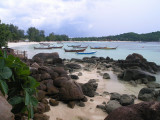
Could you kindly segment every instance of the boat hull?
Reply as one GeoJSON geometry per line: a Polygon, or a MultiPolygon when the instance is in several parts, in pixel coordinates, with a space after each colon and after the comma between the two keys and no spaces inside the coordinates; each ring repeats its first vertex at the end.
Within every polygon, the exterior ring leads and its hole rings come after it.
{"type": "Polygon", "coordinates": [[[87,52],[89,53],[81,52],[77,52],[77,54],[87,54],[85,55],[91,54],[95,54],[97,52],[87,52]]]}
{"type": "Polygon", "coordinates": [[[86,49],[74,50],[70,50],[64,49],[65,52],[82,52],[86,50],[86,49]]]}

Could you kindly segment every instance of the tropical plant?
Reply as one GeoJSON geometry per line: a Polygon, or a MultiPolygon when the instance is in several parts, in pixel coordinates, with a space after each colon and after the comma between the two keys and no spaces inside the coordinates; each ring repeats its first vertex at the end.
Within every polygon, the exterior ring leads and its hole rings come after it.
{"type": "Polygon", "coordinates": [[[12,111],[14,114],[28,112],[28,120],[33,117],[34,114],[33,109],[38,103],[38,102],[35,96],[37,91],[37,89],[36,89],[39,85],[39,83],[32,77],[28,75],[30,75],[30,71],[28,66],[19,59],[19,58],[12,55],[7,55],[5,51],[4,52],[0,51],[0,90],[2,91],[3,95],[8,95],[8,101],[13,107],[12,111]]]}

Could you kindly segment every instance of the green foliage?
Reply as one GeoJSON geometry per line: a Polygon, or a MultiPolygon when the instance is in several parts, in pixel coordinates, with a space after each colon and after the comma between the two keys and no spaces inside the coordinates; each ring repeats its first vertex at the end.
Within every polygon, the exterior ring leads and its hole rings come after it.
{"type": "Polygon", "coordinates": [[[35,97],[37,89],[36,89],[39,85],[39,84],[33,77],[29,76],[30,74],[30,72],[29,67],[18,58],[11,55],[7,56],[5,51],[3,55],[1,51],[0,53],[0,89],[4,95],[8,94],[8,99],[9,103],[13,106],[12,112],[14,113],[18,113],[28,111],[28,119],[31,118],[33,118],[33,107],[37,105],[38,103],[37,99],[35,97]]]}
{"type": "Polygon", "coordinates": [[[118,35],[113,36],[99,37],[89,37],[77,38],[73,38],[70,40],[77,41],[103,41],[101,40],[105,41],[109,41],[111,40],[118,41],[116,40],[123,41],[147,41],[145,42],[154,41],[160,41],[160,31],[155,32],[143,34],[139,34],[131,32],[130,33],[126,33],[118,35]]]}

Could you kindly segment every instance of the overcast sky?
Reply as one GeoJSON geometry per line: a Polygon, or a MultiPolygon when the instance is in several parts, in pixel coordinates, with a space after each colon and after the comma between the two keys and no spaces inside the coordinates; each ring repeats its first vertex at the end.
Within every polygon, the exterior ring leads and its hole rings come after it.
{"type": "Polygon", "coordinates": [[[145,33],[149,32],[158,31],[160,30],[160,0],[0,0],[0,19],[5,23],[11,23],[18,26],[20,28],[26,30],[30,27],[33,26],[39,29],[45,30],[46,34],[53,32],[57,34],[66,34],[71,37],[97,36],[103,36],[114,35],[123,33],[128,32],[145,33]]]}

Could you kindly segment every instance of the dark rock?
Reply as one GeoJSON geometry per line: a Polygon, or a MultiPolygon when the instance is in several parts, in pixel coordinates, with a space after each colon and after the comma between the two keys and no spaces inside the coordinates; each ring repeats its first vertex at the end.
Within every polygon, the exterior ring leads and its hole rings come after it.
{"type": "Polygon", "coordinates": [[[38,69],[33,67],[30,67],[31,76],[32,75],[38,74],[38,69]]]}
{"type": "Polygon", "coordinates": [[[41,102],[39,103],[38,104],[34,110],[35,113],[37,113],[41,114],[45,112],[48,112],[50,110],[50,106],[49,108],[48,104],[45,104],[41,102]]]}
{"type": "Polygon", "coordinates": [[[52,84],[47,84],[47,94],[50,95],[54,95],[59,93],[59,90],[52,84]]]}
{"type": "Polygon", "coordinates": [[[106,109],[104,105],[97,105],[96,108],[102,109],[104,111],[106,109]]]}
{"type": "Polygon", "coordinates": [[[41,78],[41,74],[34,74],[31,76],[37,80],[35,81],[39,81],[38,82],[42,81],[41,78]]]}
{"type": "Polygon", "coordinates": [[[142,88],[139,93],[138,95],[138,99],[142,100],[143,101],[151,101],[155,99],[154,96],[154,90],[150,88],[142,88]]]}
{"type": "Polygon", "coordinates": [[[57,87],[61,87],[64,83],[68,81],[69,80],[65,77],[60,77],[56,78],[53,82],[53,84],[57,87]]]}
{"type": "Polygon", "coordinates": [[[84,98],[83,97],[82,102],[87,102],[88,100],[88,99],[85,95],[84,98]]]}
{"type": "Polygon", "coordinates": [[[126,58],[127,61],[137,61],[137,60],[142,62],[146,62],[147,61],[142,55],[135,53],[128,55],[126,58]]]}
{"type": "Polygon", "coordinates": [[[130,83],[132,85],[135,87],[137,86],[137,83],[135,81],[131,80],[130,83]]]}
{"type": "Polygon", "coordinates": [[[114,110],[122,106],[120,104],[118,101],[114,100],[110,100],[106,105],[105,108],[108,114],[109,114],[114,110]]]}
{"type": "Polygon", "coordinates": [[[66,74],[68,73],[63,69],[65,68],[62,67],[56,67],[52,68],[53,71],[59,74],[59,76],[66,74]]]}
{"type": "Polygon", "coordinates": [[[38,57],[41,61],[42,60],[47,62],[48,61],[53,61],[58,58],[59,58],[59,55],[56,51],[55,53],[39,53],[32,57],[34,58],[31,59],[36,60],[38,57]]]}
{"type": "Polygon", "coordinates": [[[53,99],[50,99],[49,102],[51,106],[56,106],[60,103],[59,102],[53,99]]]}
{"type": "Polygon", "coordinates": [[[42,74],[41,75],[41,80],[46,80],[51,79],[51,77],[49,73],[44,73],[42,74]]]}
{"type": "Polygon", "coordinates": [[[59,90],[59,96],[60,100],[68,101],[69,100],[80,100],[84,98],[84,94],[83,93],[80,85],[73,81],[66,81],[68,82],[64,82],[62,86],[59,90]]]}
{"type": "Polygon", "coordinates": [[[147,86],[149,88],[160,88],[160,84],[158,83],[148,83],[147,86]]]}
{"type": "Polygon", "coordinates": [[[122,94],[124,95],[121,95],[120,100],[121,101],[119,101],[122,106],[126,106],[129,105],[134,104],[134,99],[130,96],[126,94],[122,94]]]}
{"type": "Polygon", "coordinates": [[[147,84],[148,83],[148,79],[146,78],[142,78],[142,83],[147,84]]]}
{"type": "Polygon", "coordinates": [[[110,79],[110,75],[108,73],[104,73],[103,75],[103,79],[110,79]]]}
{"type": "Polygon", "coordinates": [[[76,75],[70,75],[71,79],[72,79],[76,80],[80,78],[76,75]]]}
{"type": "Polygon", "coordinates": [[[72,58],[71,61],[82,63],[84,61],[82,59],[72,58]]]}
{"type": "Polygon", "coordinates": [[[160,103],[158,102],[142,102],[142,103],[130,105],[129,106],[121,107],[115,110],[106,117],[105,120],[160,120],[160,103]]]}
{"type": "Polygon", "coordinates": [[[92,97],[94,97],[96,89],[97,89],[98,85],[97,83],[93,83],[89,82],[87,83],[86,83],[82,85],[81,85],[83,93],[87,96],[92,97]]]}
{"type": "Polygon", "coordinates": [[[49,120],[49,116],[48,116],[44,114],[40,114],[36,113],[35,115],[34,113],[34,117],[33,120],[49,120]]]}
{"type": "Polygon", "coordinates": [[[42,91],[43,90],[38,90],[37,97],[38,101],[40,101],[45,98],[46,92],[42,91]]]}
{"type": "Polygon", "coordinates": [[[40,85],[36,88],[43,91],[45,91],[47,89],[46,85],[44,83],[40,82],[40,85]]]}
{"type": "Polygon", "coordinates": [[[81,69],[81,66],[77,64],[71,63],[69,64],[64,65],[68,68],[73,69],[81,69]]]}
{"type": "Polygon", "coordinates": [[[85,104],[81,101],[76,104],[81,107],[85,107],[85,104]]]}
{"type": "Polygon", "coordinates": [[[40,68],[39,64],[35,62],[31,65],[31,67],[39,69],[37,68],[40,68]]]}
{"type": "Polygon", "coordinates": [[[50,72],[51,79],[55,80],[59,75],[57,72],[52,72],[51,74],[50,72]]]}
{"type": "Polygon", "coordinates": [[[111,92],[110,100],[120,100],[121,95],[119,93],[113,92],[112,94],[111,92]]]}
{"type": "Polygon", "coordinates": [[[68,108],[69,107],[73,109],[76,103],[74,101],[70,101],[68,104],[68,108]]]}
{"type": "Polygon", "coordinates": [[[135,80],[145,78],[149,81],[155,81],[156,80],[155,76],[151,75],[150,73],[139,70],[132,69],[128,69],[124,71],[124,74],[123,79],[126,81],[135,80]]]}
{"type": "Polygon", "coordinates": [[[95,99],[90,99],[91,102],[95,101],[93,100],[95,99]]]}
{"type": "Polygon", "coordinates": [[[138,84],[142,84],[142,79],[138,79],[134,81],[137,83],[138,84]]]}
{"type": "Polygon", "coordinates": [[[47,98],[46,100],[45,98],[41,100],[42,103],[47,104],[48,104],[47,98]]]}

